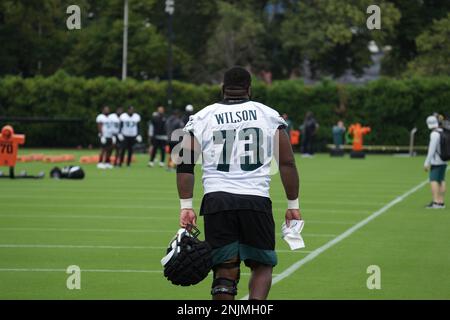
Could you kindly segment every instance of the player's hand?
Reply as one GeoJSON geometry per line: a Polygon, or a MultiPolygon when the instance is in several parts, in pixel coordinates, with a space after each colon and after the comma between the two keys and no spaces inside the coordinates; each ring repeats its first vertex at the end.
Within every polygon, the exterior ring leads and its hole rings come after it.
{"type": "Polygon", "coordinates": [[[431,165],[426,165],[428,166],[424,166],[424,170],[427,172],[429,172],[431,167],[429,166],[431,165]]]}
{"type": "Polygon", "coordinates": [[[186,228],[187,225],[191,224],[195,226],[197,226],[196,221],[196,215],[193,209],[181,209],[180,214],[180,225],[182,228],[186,228]]]}
{"type": "Polygon", "coordinates": [[[286,211],[285,218],[286,224],[289,228],[290,224],[290,221],[293,220],[302,220],[301,214],[299,209],[287,209],[286,211]]]}
{"type": "Polygon", "coordinates": [[[112,139],[112,143],[114,146],[117,142],[117,140],[116,136],[113,136],[112,139]]]}
{"type": "Polygon", "coordinates": [[[119,134],[118,137],[119,141],[123,141],[124,140],[124,136],[121,134],[119,134]]]}
{"type": "Polygon", "coordinates": [[[139,135],[136,137],[136,141],[139,143],[142,143],[143,140],[141,135],[139,135]]]}
{"type": "Polygon", "coordinates": [[[107,139],[103,136],[102,135],[100,139],[101,143],[102,145],[103,143],[103,145],[107,143],[107,139]]]}

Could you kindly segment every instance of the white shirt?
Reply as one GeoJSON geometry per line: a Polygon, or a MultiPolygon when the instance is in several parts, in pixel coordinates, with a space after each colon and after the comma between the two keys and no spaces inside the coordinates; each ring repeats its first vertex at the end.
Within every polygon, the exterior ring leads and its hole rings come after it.
{"type": "Polygon", "coordinates": [[[447,163],[443,161],[439,155],[441,151],[440,142],[440,134],[442,131],[441,127],[431,132],[430,136],[430,140],[429,144],[427,157],[425,161],[424,166],[428,166],[433,165],[433,166],[444,165],[447,163]]]}
{"type": "Polygon", "coordinates": [[[287,126],[286,122],[281,118],[278,112],[260,103],[249,101],[238,104],[226,104],[218,103],[208,106],[191,117],[183,131],[193,133],[200,145],[202,151],[203,179],[204,193],[223,192],[269,197],[270,179],[270,168],[273,157],[274,140],[277,129],[281,126],[287,126]]]}
{"type": "Polygon", "coordinates": [[[121,121],[117,113],[113,113],[108,116],[110,123],[111,121],[112,129],[112,134],[114,135],[118,135],[120,132],[120,127],[121,121]]]}
{"type": "Polygon", "coordinates": [[[120,119],[123,123],[121,132],[124,136],[129,137],[136,137],[138,134],[138,124],[141,120],[140,114],[134,113],[131,116],[127,113],[123,113],[120,117],[120,119]]]}
{"type": "Polygon", "coordinates": [[[101,132],[102,136],[106,138],[112,138],[113,135],[112,130],[113,125],[108,116],[102,113],[97,116],[96,121],[97,124],[101,124],[102,125],[101,132]]]}

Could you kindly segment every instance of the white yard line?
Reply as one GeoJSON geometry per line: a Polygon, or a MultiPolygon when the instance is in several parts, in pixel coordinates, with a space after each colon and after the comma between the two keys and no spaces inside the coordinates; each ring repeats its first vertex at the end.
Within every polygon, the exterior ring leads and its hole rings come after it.
{"type": "MultiPolygon", "coordinates": [[[[374,212],[369,216],[353,226],[344,232],[328,242],[322,246],[316,249],[310,253],[305,257],[299,260],[286,269],[277,276],[274,277],[272,281],[272,285],[274,285],[293,274],[295,272],[301,267],[305,264],[313,260],[321,254],[335,245],[345,239],[351,235],[356,231],[363,227],[376,218],[387,211],[394,206],[403,201],[409,196],[419,190],[428,183],[427,179],[411,189],[387,204],[380,209],[374,212]]],[[[242,298],[242,300],[246,300],[250,297],[247,295],[242,298]]]]}
{"type": "MultiPolygon", "coordinates": [[[[34,231],[57,232],[94,232],[117,233],[174,233],[174,230],[166,230],[144,229],[88,229],[66,228],[50,228],[28,227],[5,227],[0,229],[0,231],[34,231]]],[[[304,236],[307,237],[332,237],[337,236],[334,234],[323,234],[309,233],[305,233],[304,236]]],[[[281,235],[281,233],[276,233],[277,235],[281,235]]]]}
{"type": "MultiPolygon", "coordinates": [[[[160,205],[155,206],[149,205],[135,205],[121,206],[110,204],[112,205],[101,205],[93,204],[81,205],[77,204],[76,207],[90,208],[88,207],[99,208],[140,208],[152,208],[157,209],[170,208],[174,208],[177,197],[169,198],[157,198],[160,200],[167,202],[173,201],[173,205],[160,206],[160,205]]],[[[320,204],[339,205],[362,206],[374,206],[383,204],[383,202],[364,202],[351,200],[345,201],[322,201],[321,199],[320,204]]],[[[74,203],[60,204],[54,204],[50,203],[46,204],[28,204],[22,203],[18,204],[14,202],[1,204],[2,206],[15,207],[64,207],[74,208],[74,203]]],[[[0,196],[0,198],[22,199],[37,199],[48,200],[50,199],[55,200],[55,198],[51,196],[29,196],[25,195],[21,196],[0,196]]],[[[108,200],[110,201],[125,200],[129,198],[125,198],[119,199],[120,198],[98,197],[92,197],[91,200],[108,200]]],[[[85,200],[87,197],[69,197],[58,197],[57,200],[73,200],[78,201],[81,199],[85,200]]],[[[280,204],[285,205],[286,201],[272,200],[273,205],[280,204]]],[[[134,201],[148,201],[149,197],[141,198],[133,197],[134,201]]],[[[311,201],[307,200],[302,202],[302,204],[316,204],[320,201],[311,201]]]]}
{"type": "MultiPolygon", "coordinates": [[[[320,203],[327,204],[334,204],[357,205],[378,205],[383,204],[378,201],[366,202],[359,202],[349,199],[342,201],[343,200],[336,201],[332,201],[320,200],[320,203]]],[[[21,195],[0,195],[0,199],[49,199],[49,195],[31,195],[27,194],[21,195]]],[[[118,201],[123,200],[127,200],[130,198],[124,197],[116,197],[112,198],[103,196],[104,197],[92,196],[92,195],[88,197],[84,196],[83,195],[83,199],[101,200],[118,201]]],[[[71,196],[58,196],[58,200],[70,200],[79,201],[81,197],[71,196]]],[[[176,200],[176,197],[169,197],[171,198],[158,197],[158,200],[167,201],[172,201],[176,200]]],[[[148,201],[149,197],[132,197],[136,201],[148,201]]],[[[287,200],[272,200],[272,203],[277,204],[285,204],[287,200]]],[[[305,201],[302,201],[302,203],[307,204],[316,204],[318,200],[309,200],[305,201]]],[[[57,207],[61,204],[56,204],[57,207]]],[[[168,206],[162,206],[165,208],[168,206]]],[[[70,203],[69,205],[73,207],[70,203]]],[[[92,206],[96,206],[95,204],[92,206]]]]}
{"type": "MultiPolygon", "coordinates": [[[[80,268],[82,274],[83,272],[98,273],[149,273],[162,274],[164,270],[145,270],[123,269],[86,269],[80,268]]],[[[0,268],[0,272],[62,272],[66,273],[66,269],[50,268],[0,268]]],[[[251,273],[242,272],[241,275],[245,276],[249,276],[251,273]]],[[[278,276],[278,274],[273,274],[274,276],[278,276]]]]}
{"type": "Polygon", "coordinates": [[[177,220],[180,218],[176,215],[163,217],[159,216],[153,216],[151,215],[138,217],[136,216],[124,216],[106,215],[108,214],[102,215],[67,215],[63,214],[59,215],[35,214],[25,214],[27,215],[19,214],[0,214],[0,218],[16,218],[23,219],[36,218],[41,219],[39,218],[60,219],[93,219],[116,220],[177,220]]]}
{"type": "Polygon", "coordinates": [[[134,249],[157,250],[164,250],[168,247],[148,246],[121,246],[99,245],[70,245],[48,244],[0,244],[0,248],[40,248],[73,249],[130,249],[134,249]]]}
{"type": "Polygon", "coordinates": [[[54,204],[50,203],[44,204],[39,204],[19,203],[21,204],[13,203],[2,203],[2,207],[10,207],[14,208],[19,207],[46,208],[72,208],[75,206],[78,208],[91,208],[114,209],[130,209],[128,210],[135,209],[168,209],[172,210],[178,206],[174,204],[176,203],[177,199],[173,197],[174,205],[166,206],[139,205],[101,205],[91,204],[87,205],[77,204],[54,204]]]}
{"type": "MultiPolygon", "coordinates": [[[[168,247],[148,246],[122,246],[100,245],[73,245],[51,244],[0,244],[0,248],[25,248],[62,249],[132,249],[155,250],[164,250],[168,247]]],[[[291,250],[280,249],[275,251],[278,253],[287,253],[304,254],[309,253],[312,251],[298,250],[293,251],[291,250]]]]}
{"type": "MultiPolygon", "coordinates": [[[[0,218],[11,218],[28,219],[32,218],[39,219],[45,218],[46,219],[85,219],[112,220],[177,220],[180,218],[175,215],[171,217],[151,216],[125,216],[103,215],[57,215],[35,214],[5,214],[7,215],[0,214],[0,218]]],[[[321,224],[344,225],[353,225],[355,222],[344,221],[312,220],[308,220],[308,224],[321,224]]]]}
{"type": "Polygon", "coordinates": [[[174,233],[174,230],[167,230],[133,229],[87,229],[65,228],[50,228],[28,227],[6,227],[4,228],[0,228],[0,231],[34,231],[57,232],[103,232],[110,233],[108,232],[115,233],[174,233]]]}
{"type": "MultiPolygon", "coordinates": [[[[131,270],[109,269],[81,269],[81,272],[85,272],[106,273],[161,273],[164,271],[160,270],[135,270],[129,269],[131,270]]],[[[66,269],[62,269],[42,268],[0,268],[0,272],[66,272],[66,269]]]]}

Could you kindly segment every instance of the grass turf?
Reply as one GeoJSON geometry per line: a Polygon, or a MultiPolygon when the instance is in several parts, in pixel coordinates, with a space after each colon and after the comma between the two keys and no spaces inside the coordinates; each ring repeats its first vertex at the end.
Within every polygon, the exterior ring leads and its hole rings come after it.
{"type": "MultiPolygon", "coordinates": [[[[18,180],[0,179],[0,299],[209,299],[210,278],[196,286],[185,288],[172,286],[162,275],[160,261],[168,242],[178,228],[178,201],[175,183],[175,174],[160,168],[146,168],[146,156],[140,155],[133,167],[104,171],[97,170],[94,165],[85,165],[86,179],[82,181],[50,180],[47,173],[55,165],[40,163],[18,164],[17,172],[25,168],[29,173],[46,172],[47,176],[44,180],[18,180]],[[67,290],[65,269],[71,265],[77,265],[82,269],[81,290],[67,290]]],[[[448,210],[428,211],[422,207],[431,199],[427,185],[406,199],[300,268],[292,275],[273,286],[270,299],[450,299],[450,216],[448,210]],[[368,276],[366,270],[369,265],[378,265],[381,269],[381,290],[368,290],[366,284],[368,276]]],[[[301,178],[301,203],[305,226],[303,233],[307,248],[292,253],[278,234],[283,219],[286,202],[279,175],[273,177],[271,193],[276,224],[279,264],[273,271],[278,274],[314,250],[323,245],[426,179],[426,175],[422,170],[422,158],[398,158],[390,156],[369,156],[366,160],[332,159],[324,154],[312,159],[296,158],[301,178]]],[[[247,292],[248,270],[243,268],[238,297],[243,297],[247,292]]],[[[202,195],[200,172],[198,167],[194,202],[197,209],[202,195]]],[[[67,152],[45,151],[46,154],[67,152]]]]}

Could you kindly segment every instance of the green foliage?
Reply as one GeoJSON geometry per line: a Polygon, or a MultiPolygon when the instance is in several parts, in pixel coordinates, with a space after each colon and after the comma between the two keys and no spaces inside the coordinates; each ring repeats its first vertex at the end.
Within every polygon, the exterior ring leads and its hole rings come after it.
{"type": "Polygon", "coordinates": [[[372,31],[367,29],[366,24],[367,15],[366,8],[373,3],[367,0],[351,1],[341,1],[337,0],[327,1],[317,1],[310,0],[298,2],[297,7],[288,13],[281,26],[281,38],[286,49],[297,50],[300,54],[300,61],[308,60],[314,76],[318,73],[325,74],[340,75],[347,69],[351,69],[360,74],[365,67],[371,63],[370,53],[366,45],[372,40],[376,41],[379,45],[383,45],[385,38],[394,28],[400,17],[400,12],[391,4],[385,1],[378,2],[382,12],[381,19],[382,29],[372,31]]]}
{"type": "MultiPolygon", "coordinates": [[[[442,78],[413,78],[405,80],[382,79],[372,82],[365,86],[343,86],[330,81],[324,81],[315,86],[305,86],[302,81],[294,80],[275,81],[272,86],[267,86],[255,80],[252,90],[253,99],[266,104],[281,112],[286,112],[294,123],[294,127],[301,125],[306,111],[313,111],[321,126],[319,132],[319,142],[322,147],[331,141],[331,128],[339,119],[343,119],[347,125],[358,121],[365,125],[370,125],[374,131],[366,137],[369,144],[407,145],[409,141],[408,133],[413,127],[418,126],[417,143],[426,145],[429,133],[425,124],[425,118],[434,111],[446,113],[450,99],[450,77],[442,78]]],[[[123,82],[115,78],[98,78],[88,79],[69,76],[62,71],[50,77],[21,78],[11,76],[0,79],[0,115],[5,116],[81,118],[84,122],[80,125],[50,124],[30,125],[18,124],[18,130],[27,133],[29,137],[27,145],[56,146],[68,146],[87,145],[96,141],[95,117],[104,105],[108,105],[114,109],[120,106],[133,105],[143,117],[142,135],[145,134],[145,124],[157,106],[166,102],[167,82],[161,82],[128,80],[123,82]]],[[[219,85],[196,85],[174,81],[174,94],[175,108],[182,110],[186,104],[193,104],[197,111],[206,106],[221,99],[219,85]]]]}
{"type": "Polygon", "coordinates": [[[216,73],[216,81],[218,81],[225,70],[237,65],[251,65],[262,58],[262,49],[260,39],[264,29],[262,23],[258,21],[250,9],[235,6],[225,2],[218,2],[219,21],[215,29],[213,36],[209,39],[207,47],[206,59],[212,71],[216,73]]]}
{"type": "Polygon", "coordinates": [[[409,63],[409,73],[425,76],[436,75],[450,75],[450,12],[447,17],[443,19],[435,21],[432,25],[430,29],[419,35],[416,40],[418,51],[418,55],[414,60],[409,63]]]}
{"type": "Polygon", "coordinates": [[[388,36],[387,42],[391,48],[385,57],[382,62],[382,70],[383,74],[391,76],[398,76],[403,74],[408,68],[408,63],[416,58],[418,54],[418,49],[416,41],[417,37],[425,31],[429,29],[433,21],[445,18],[450,11],[450,1],[446,0],[425,0],[417,1],[389,0],[401,13],[401,17],[396,27],[388,36]]]}
{"type": "MultiPolygon", "coordinates": [[[[370,41],[375,41],[379,48],[386,48],[382,71],[385,75],[398,76],[403,74],[412,60],[409,69],[418,74],[429,75],[448,74],[447,61],[441,58],[435,61],[436,56],[445,58],[446,51],[439,47],[437,38],[431,34],[438,31],[444,37],[440,24],[430,29],[434,20],[445,18],[450,10],[450,2],[446,0],[423,0],[419,1],[383,0],[377,2],[381,9],[382,30],[370,30],[366,29],[367,7],[374,2],[370,0],[304,0],[300,1],[284,0],[207,0],[185,1],[178,0],[175,5],[173,20],[174,42],[174,79],[198,83],[217,83],[223,70],[236,63],[247,66],[257,74],[262,71],[271,73],[274,79],[298,78],[307,64],[316,80],[328,75],[339,76],[350,70],[357,74],[362,73],[364,67],[372,63],[371,54],[367,47],[370,41]]],[[[74,3],[68,0],[1,0],[0,8],[0,75],[20,75],[26,77],[39,75],[48,76],[62,69],[74,76],[93,77],[120,77],[122,62],[123,18],[123,0],[77,1],[76,5],[81,7],[82,30],[66,30],[66,8],[74,3]]],[[[164,1],[150,0],[129,0],[129,44],[128,67],[130,77],[141,80],[167,78],[168,27],[164,1]]]]}

